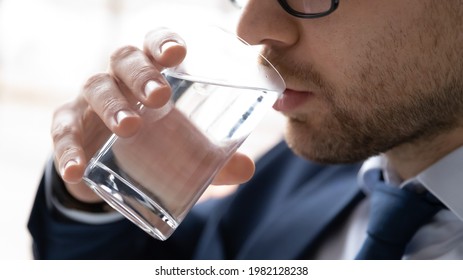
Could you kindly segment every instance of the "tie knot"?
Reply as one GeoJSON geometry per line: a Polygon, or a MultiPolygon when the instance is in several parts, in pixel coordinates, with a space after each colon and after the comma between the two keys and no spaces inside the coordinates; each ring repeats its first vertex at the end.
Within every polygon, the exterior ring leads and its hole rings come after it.
{"type": "Polygon", "coordinates": [[[371,206],[370,219],[368,229],[369,233],[380,239],[390,242],[392,244],[401,244],[404,242],[408,242],[420,226],[424,225],[441,208],[441,204],[432,200],[432,195],[428,192],[418,194],[412,191],[405,189],[401,189],[389,186],[385,184],[377,184],[373,189],[371,196],[371,206]]]}
{"type": "Polygon", "coordinates": [[[431,194],[427,191],[419,193],[406,189],[401,189],[390,186],[382,182],[377,182],[372,188],[370,193],[371,201],[370,213],[367,232],[368,237],[357,257],[361,259],[398,259],[402,257],[406,246],[418,229],[426,223],[442,208],[442,204],[431,194]]]}

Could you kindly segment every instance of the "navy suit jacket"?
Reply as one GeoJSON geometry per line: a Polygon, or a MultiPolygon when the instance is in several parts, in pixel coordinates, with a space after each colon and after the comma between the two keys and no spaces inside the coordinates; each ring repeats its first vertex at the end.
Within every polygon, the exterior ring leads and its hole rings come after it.
{"type": "Polygon", "coordinates": [[[196,205],[173,235],[165,242],[156,240],[125,219],[116,222],[97,225],[84,224],[66,218],[55,210],[51,211],[46,207],[43,180],[39,188],[28,225],[34,241],[34,257],[40,259],[296,259],[311,258],[321,239],[343,219],[362,196],[357,183],[357,173],[361,164],[343,165],[319,165],[295,156],[284,143],[280,143],[259,160],[256,165],[256,173],[252,180],[242,186],[233,194],[225,198],[212,200],[196,205]]]}

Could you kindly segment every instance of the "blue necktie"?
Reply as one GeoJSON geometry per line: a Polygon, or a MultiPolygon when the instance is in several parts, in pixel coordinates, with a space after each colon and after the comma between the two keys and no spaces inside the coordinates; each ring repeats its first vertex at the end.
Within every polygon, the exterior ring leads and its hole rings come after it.
{"type": "Polygon", "coordinates": [[[355,259],[365,259],[388,260],[401,259],[408,243],[419,228],[428,222],[443,206],[430,192],[417,193],[407,189],[401,189],[389,186],[385,183],[378,180],[372,188],[371,197],[371,207],[366,239],[355,259]]]}

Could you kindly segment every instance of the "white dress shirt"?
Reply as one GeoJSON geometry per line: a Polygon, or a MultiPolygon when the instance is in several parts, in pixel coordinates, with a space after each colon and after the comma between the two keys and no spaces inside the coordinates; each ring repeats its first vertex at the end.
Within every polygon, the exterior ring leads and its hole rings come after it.
{"type": "MultiPolygon", "coordinates": [[[[359,185],[368,193],[372,181],[379,171],[383,171],[386,182],[402,187],[419,184],[436,196],[448,209],[442,210],[435,215],[430,222],[418,230],[407,247],[403,259],[463,259],[463,147],[460,147],[413,178],[404,182],[400,182],[394,171],[387,163],[386,159],[381,156],[371,158],[365,162],[359,173],[359,185]]],[[[368,196],[355,208],[344,224],[339,227],[337,231],[330,234],[321,246],[316,255],[316,259],[354,259],[366,236],[370,200],[368,196]]]]}

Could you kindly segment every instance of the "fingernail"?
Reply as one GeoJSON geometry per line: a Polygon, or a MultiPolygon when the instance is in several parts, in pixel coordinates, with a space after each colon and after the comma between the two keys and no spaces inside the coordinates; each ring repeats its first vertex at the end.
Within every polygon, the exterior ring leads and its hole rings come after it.
{"type": "Polygon", "coordinates": [[[165,85],[159,82],[160,81],[151,80],[146,83],[144,91],[145,97],[147,98],[151,95],[153,91],[164,86],[165,85]]]}
{"type": "Polygon", "coordinates": [[[167,41],[162,44],[160,48],[160,52],[163,53],[168,49],[171,47],[176,46],[177,46],[180,44],[174,41],[167,41]]]}
{"type": "Polygon", "coordinates": [[[64,176],[65,171],[69,168],[73,166],[79,165],[78,164],[78,162],[76,160],[72,159],[68,161],[61,170],[61,176],[64,176]]]}
{"type": "Polygon", "coordinates": [[[122,110],[118,112],[117,111],[116,118],[116,123],[119,124],[126,118],[130,116],[131,114],[131,113],[127,111],[122,110]]]}

